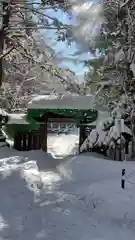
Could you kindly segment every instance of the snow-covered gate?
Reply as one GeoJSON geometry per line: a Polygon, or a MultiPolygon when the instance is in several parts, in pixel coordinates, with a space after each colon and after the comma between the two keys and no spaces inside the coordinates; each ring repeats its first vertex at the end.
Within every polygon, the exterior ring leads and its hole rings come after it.
{"type": "Polygon", "coordinates": [[[92,100],[91,96],[75,96],[61,97],[61,98],[54,96],[53,97],[49,95],[50,96],[39,96],[33,100],[28,104],[27,114],[19,119],[12,120],[8,122],[8,132],[13,136],[14,140],[14,148],[18,150],[23,151],[37,149],[43,149],[43,151],[47,152],[47,144],[48,128],[48,124],[55,124],[53,123],[69,125],[70,124],[76,126],[80,129],[79,134],[79,149],[80,151],[80,146],[86,137],[85,131],[87,126],[83,126],[87,123],[91,123],[96,121],[98,114],[98,112],[90,107],[90,104],[92,100]]]}
{"type": "Polygon", "coordinates": [[[45,96],[39,96],[35,98],[29,103],[28,108],[28,119],[32,121],[32,119],[40,124],[40,131],[41,147],[46,153],[47,151],[47,137],[48,129],[47,131],[48,122],[51,123],[61,123],[70,124],[68,123],[75,124],[80,128],[79,135],[79,148],[85,138],[85,127],[81,125],[84,123],[90,123],[96,121],[98,114],[97,110],[92,109],[92,103],[93,97],[91,96],[64,96],[49,95],[45,96]]]}

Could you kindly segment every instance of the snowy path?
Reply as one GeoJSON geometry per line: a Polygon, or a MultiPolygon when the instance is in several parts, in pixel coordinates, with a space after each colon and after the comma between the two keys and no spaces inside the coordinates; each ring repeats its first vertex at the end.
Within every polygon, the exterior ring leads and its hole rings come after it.
{"type": "Polygon", "coordinates": [[[75,154],[78,149],[78,145],[79,137],[78,135],[74,133],[75,134],[67,134],[69,135],[62,134],[58,135],[54,134],[48,134],[48,152],[52,154],[54,157],[58,158],[62,158],[68,156],[70,154],[75,154]]]}
{"type": "Polygon", "coordinates": [[[39,151],[34,151],[27,153],[20,153],[3,149],[0,153],[1,158],[0,163],[0,240],[6,239],[15,240],[35,240],[39,239],[56,240],[112,240],[116,239],[125,240],[129,239],[133,240],[135,235],[135,167],[135,163],[122,163],[110,162],[106,160],[96,159],[95,157],[82,155],[73,158],[59,165],[59,161],[50,159],[51,157],[39,151]],[[127,183],[125,190],[120,189],[120,178],[121,170],[124,165],[130,175],[127,179],[134,183],[127,183]]]}

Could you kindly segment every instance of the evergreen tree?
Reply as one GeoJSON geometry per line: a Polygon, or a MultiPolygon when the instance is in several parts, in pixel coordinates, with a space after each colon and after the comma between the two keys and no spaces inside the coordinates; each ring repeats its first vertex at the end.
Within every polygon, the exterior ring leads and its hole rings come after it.
{"type": "Polygon", "coordinates": [[[134,88],[135,84],[134,83],[134,64],[135,60],[134,55],[135,44],[134,37],[135,32],[134,29],[135,23],[134,19],[135,9],[135,5],[134,1],[125,1],[121,0],[111,1],[103,0],[103,11],[105,20],[101,27],[100,31],[100,35],[95,38],[95,43],[90,43],[90,48],[94,53],[98,53],[98,57],[94,61],[94,66],[93,61],[89,60],[90,75],[89,79],[90,89],[94,78],[96,78],[96,86],[99,90],[100,85],[105,86],[101,90],[100,95],[106,96],[105,91],[109,95],[106,103],[114,100],[116,103],[120,101],[121,95],[125,95],[127,99],[126,102],[131,103],[133,109],[134,107],[133,101],[134,88]],[[95,69],[92,72],[91,69],[95,69]]]}

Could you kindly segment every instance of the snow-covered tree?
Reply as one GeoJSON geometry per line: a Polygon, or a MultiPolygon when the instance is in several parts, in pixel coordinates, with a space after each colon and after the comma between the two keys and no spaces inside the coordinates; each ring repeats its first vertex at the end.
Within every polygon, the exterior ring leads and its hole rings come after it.
{"type": "Polygon", "coordinates": [[[135,2],[131,0],[123,1],[125,0],[117,0],[113,1],[107,0],[103,0],[101,4],[102,6],[102,12],[104,20],[100,26],[100,30],[97,35],[92,42],[90,35],[89,37],[89,47],[90,51],[95,55],[95,59],[88,62],[90,70],[87,76],[87,85],[92,92],[96,92],[95,96],[97,104],[102,107],[103,105],[112,112],[113,117],[118,115],[122,117],[129,125],[132,130],[133,138],[134,136],[134,130],[135,108],[135,76],[134,72],[135,60],[135,44],[134,40],[135,34],[135,22],[134,18],[135,12],[135,2]]]}
{"type": "MultiPolygon", "coordinates": [[[[46,12],[47,9],[53,9],[56,11],[59,9],[64,9],[65,6],[64,1],[42,1],[36,4],[32,1],[15,0],[9,1],[3,0],[1,4],[1,11],[0,15],[2,15],[1,22],[0,37],[1,35],[0,58],[0,63],[1,69],[0,73],[1,79],[0,81],[2,82],[3,73],[2,68],[2,63],[5,58],[10,54],[10,58],[13,58],[12,53],[16,51],[20,51],[23,59],[28,59],[38,64],[42,58],[44,53],[37,49],[37,53],[28,51],[30,46],[34,41],[33,36],[33,32],[40,30],[38,29],[43,29],[56,30],[57,40],[62,41],[68,39],[68,35],[66,33],[69,29],[70,26],[64,24],[59,20],[48,15],[46,12]],[[66,35],[61,35],[64,30],[66,35]],[[38,54],[38,60],[36,58],[38,54]]],[[[58,76],[59,70],[52,64],[47,64],[46,62],[42,63],[42,68],[49,72],[52,70],[54,75],[56,70],[58,76]]],[[[36,44],[35,42],[33,48],[36,44]]],[[[9,57],[8,60],[9,62],[9,57]]]]}
{"type": "MultiPolygon", "coordinates": [[[[134,16],[135,11],[134,6],[134,1],[122,1],[124,0],[108,1],[104,0],[102,3],[103,13],[104,17],[104,21],[101,26],[99,35],[95,37],[95,42],[90,41],[90,50],[97,55],[94,60],[89,60],[90,71],[88,75],[88,80],[87,82],[91,89],[101,90],[98,95],[101,103],[101,99],[106,102],[106,107],[109,102],[115,102],[115,106],[121,99],[121,95],[123,99],[123,95],[124,93],[128,102],[128,99],[130,104],[133,99],[134,87],[134,51],[135,47],[134,40],[134,23],[135,25],[134,16]],[[132,99],[130,98],[132,93],[132,99]]],[[[134,105],[132,103],[132,108],[134,105]]]]}
{"type": "Polygon", "coordinates": [[[78,93],[79,91],[78,84],[74,81],[75,77],[73,72],[68,69],[59,68],[55,63],[56,56],[54,50],[49,47],[42,38],[40,32],[42,28],[56,31],[57,39],[63,41],[68,40],[67,32],[71,28],[57,19],[50,16],[46,13],[46,9],[53,9],[56,11],[59,9],[65,10],[66,4],[62,1],[43,1],[35,5],[32,1],[15,0],[10,2],[5,0],[2,2],[2,12],[3,24],[6,16],[8,19],[7,26],[2,25],[1,32],[1,35],[3,30],[5,47],[0,48],[3,51],[0,57],[2,73],[1,80],[4,75],[4,80],[2,84],[1,93],[1,105],[8,109],[12,110],[17,107],[26,106],[31,97],[36,94],[42,94],[54,91],[72,91],[78,93]],[[5,7],[5,14],[3,11],[5,7]]]}

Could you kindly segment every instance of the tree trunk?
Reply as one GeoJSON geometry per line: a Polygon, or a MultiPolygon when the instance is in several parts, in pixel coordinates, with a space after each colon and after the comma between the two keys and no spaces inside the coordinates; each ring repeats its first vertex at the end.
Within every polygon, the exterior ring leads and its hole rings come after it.
{"type": "MultiPolygon", "coordinates": [[[[9,18],[10,12],[9,3],[7,2],[3,2],[2,5],[2,11],[3,15],[2,20],[2,26],[0,30],[0,56],[4,55],[3,54],[4,46],[6,31],[8,27],[9,22],[9,18]]],[[[4,58],[0,57],[0,86],[1,86],[3,78],[3,59],[4,58]]]]}

